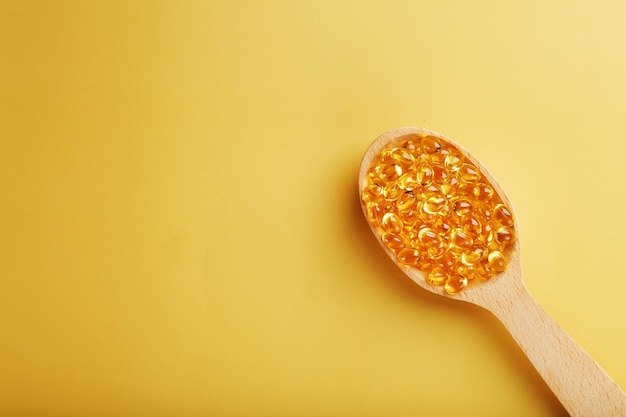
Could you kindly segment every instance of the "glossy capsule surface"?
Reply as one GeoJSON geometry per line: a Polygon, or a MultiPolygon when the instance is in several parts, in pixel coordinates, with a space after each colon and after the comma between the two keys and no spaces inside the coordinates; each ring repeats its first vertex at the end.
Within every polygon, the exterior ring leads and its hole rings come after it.
{"type": "Polygon", "coordinates": [[[512,211],[498,194],[493,186],[474,163],[456,146],[444,139],[432,134],[410,134],[390,142],[374,157],[368,170],[361,197],[367,219],[378,232],[382,242],[394,255],[399,265],[420,269],[428,284],[442,288],[451,295],[458,294],[466,288],[491,279],[506,269],[517,235],[512,211]]]}

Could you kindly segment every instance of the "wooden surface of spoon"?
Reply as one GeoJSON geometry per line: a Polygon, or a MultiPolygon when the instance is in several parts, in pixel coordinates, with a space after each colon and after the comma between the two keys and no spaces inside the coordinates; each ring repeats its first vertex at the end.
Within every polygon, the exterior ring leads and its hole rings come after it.
{"type": "MultiPolygon", "coordinates": [[[[530,294],[524,284],[521,270],[520,243],[517,239],[509,250],[509,262],[506,270],[488,281],[473,283],[457,294],[450,294],[441,287],[429,284],[423,272],[416,268],[398,264],[410,278],[424,289],[446,297],[473,303],[493,313],[504,325],[570,415],[582,417],[626,417],[626,395],[603,369],[545,312],[530,294]]],[[[359,196],[368,184],[367,172],[373,161],[385,146],[397,139],[411,135],[422,136],[433,136],[455,147],[481,171],[482,176],[489,181],[504,203],[512,210],[512,204],[496,180],[481,163],[461,146],[439,133],[415,127],[404,127],[385,132],[372,143],[364,155],[359,172],[359,196]]],[[[397,263],[396,256],[385,245],[377,228],[368,221],[379,242],[387,254],[397,263]]],[[[514,216],[515,229],[519,230],[516,216],[514,216]]],[[[367,219],[366,207],[362,201],[364,213],[367,219]]]]}

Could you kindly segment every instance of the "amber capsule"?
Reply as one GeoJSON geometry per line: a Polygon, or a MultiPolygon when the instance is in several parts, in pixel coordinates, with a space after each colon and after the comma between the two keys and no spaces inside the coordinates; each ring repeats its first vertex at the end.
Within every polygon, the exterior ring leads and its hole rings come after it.
{"type": "Polygon", "coordinates": [[[417,177],[417,181],[423,186],[427,186],[431,184],[433,180],[433,170],[431,164],[427,162],[421,162],[417,168],[417,172],[416,173],[417,177]]]}
{"type": "Polygon", "coordinates": [[[405,167],[410,167],[414,162],[414,158],[410,151],[406,149],[402,148],[395,148],[391,150],[390,155],[395,164],[405,167]]]}
{"type": "Polygon", "coordinates": [[[438,196],[442,195],[441,190],[433,183],[427,186],[421,186],[419,190],[420,197],[425,200],[433,196],[438,196]]]}
{"type": "Polygon", "coordinates": [[[420,243],[428,247],[432,246],[434,247],[438,247],[442,244],[440,235],[434,230],[428,227],[423,227],[425,228],[420,229],[418,233],[418,239],[420,243]]]}
{"type": "Polygon", "coordinates": [[[383,198],[383,192],[384,188],[378,184],[371,184],[365,188],[362,193],[361,197],[362,201],[366,203],[375,202],[382,198],[383,198]]]}
{"type": "Polygon", "coordinates": [[[499,251],[500,252],[504,252],[505,246],[494,239],[490,241],[489,241],[487,245],[487,248],[489,252],[499,251]]]}
{"type": "Polygon", "coordinates": [[[515,242],[516,238],[515,232],[512,228],[503,226],[496,229],[495,240],[499,243],[505,245],[509,245],[515,242]]]}
{"type": "Polygon", "coordinates": [[[480,278],[484,280],[487,280],[493,277],[496,273],[493,268],[488,261],[489,260],[483,260],[474,266],[475,274],[480,278]]]}
{"type": "Polygon", "coordinates": [[[463,164],[457,172],[460,179],[466,182],[473,182],[477,181],[480,177],[480,173],[477,168],[470,164],[463,164]]]}
{"type": "Polygon", "coordinates": [[[479,233],[480,239],[484,242],[490,242],[493,238],[493,228],[490,222],[485,222],[481,224],[481,232],[479,233]]]}
{"type": "Polygon", "coordinates": [[[385,185],[383,189],[383,195],[385,199],[390,200],[395,200],[404,192],[398,183],[399,182],[393,181],[395,182],[390,182],[385,185]]]}
{"type": "Polygon", "coordinates": [[[404,265],[414,266],[417,265],[420,259],[420,254],[418,250],[413,248],[406,248],[398,251],[397,258],[398,262],[404,265]]]}
{"type": "Polygon", "coordinates": [[[485,247],[481,245],[473,245],[471,248],[462,253],[461,259],[464,264],[470,266],[474,265],[482,259],[485,254],[485,247]]]}
{"type": "Polygon", "coordinates": [[[424,202],[423,207],[424,212],[431,214],[435,214],[444,213],[446,208],[447,202],[443,196],[439,195],[436,195],[429,198],[424,202]]]}
{"type": "Polygon", "coordinates": [[[440,151],[442,146],[440,140],[437,138],[433,136],[428,136],[424,138],[423,138],[421,142],[422,149],[428,154],[432,154],[436,153],[440,151]]]}
{"type": "Polygon", "coordinates": [[[396,201],[396,207],[401,211],[407,211],[416,209],[417,205],[417,199],[414,193],[410,192],[405,192],[398,197],[396,201]]]}
{"type": "Polygon", "coordinates": [[[396,234],[402,233],[403,229],[403,223],[401,219],[394,213],[389,212],[384,214],[381,221],[381,226],[385,232],[396,234]]]}
{"type": "Polygon", "coordinates": [[[474,279],[475,277],[475,273],[472,267],[468,265],[461,263],[456,266],[456,274],[460,275],[466,278],[470,281],[474,279]]]}
{"type": "Polygon", "coordinates": [[[375,166],[373,171],[371,174],[371,178],[384,183],[395,181],[403,172],[402,168],[400,165],[389,163],[391,164],[380,164],[375,166]]]}
{"type": "Polygon", "coordinates": [[[390,233],[386,233],[382,235],[382,240],[389,249],[396,253],[405,247],[406,245],[400,236],[396,234],[390,233]]]}
{"type": "Polygon", "coordinates": [[[467,278],[460,275],[454,275],[456,276],[449,277],[446,282],[444,287],[445,291],[451,294],[457,294],[461,291],[467,286],[468,282],[467,278]]]}
{"type": "Polygon", "coordinates": [[[454,152],[450,152],[446,157],[444,163],[445,168],[451,172],[455,172],[459,170],[463,164],[463,162],[462,158],[458,153],[454,152]]]}
{"type": "Polygon", "coordinates": [[[450,177],[448,173],[444,167],[439,165],[433,165],[433,181],[437,184],[441,185],[446,183],[449,181],[450,177]]]}
{"type": "Polygon", "coordinates": [[[421,149],[418,141],[413,139],[408,139],[403,142],[401,146],[406,149],[414,155],[421,153],[421,149]]]}
{"type": "Polygon", "coordinates": [[[494,190],[489,184],[483,183],[479,183],[475,185],[477,191],[478,191],[475,196],[480,201],[486,201],[490,200],[493,196],[494,194],[494,190]]]}
{"type": "Polygon", "coordinates": [[[475,239],[479,239],[481,235],[482,229],[482,225],[480,221],[476,217],[471,215],[467,215],[462,217],[460,221],[460,226],[465,230],[475,239]]]}
{"type": "Polygon", "coordinates": [[[386,210],[380,204],[376,203],[368,203],[366,207],[368,220],[374,225],[378,226],[382,220],[382,218],[386,212],[386,210]]]}
{"type": "Polygon", "coordinates": [[[444,184],[441,185],[441,192],[448,197],[453,197],[458,191],[459,185],[457,177],[451,176],[448,182],[444,184]]]}
{"type": "Polygon", "coordinates": [[[501,272],[505,270],[507,265],[507,260],[505,256],[502,252],[498,251],[494,251],[488,254],[488,262],[495,272],[501,272]]]}
{"type": "Polygon", "coordinates": [[[415,265],[416,268],[422,271],[430,271],[435,265],[435,261],[432,260],[425,256],[422,256],[420,259],[415,265]]]}
{"type": "Polygon", "coordinates": [[[413,172],[408,172],[399,177],[397,183],[400,188],[405,191],[412,191],[420,185],[417,178],[417,174],[413,172]]]}
{"type": "Polygon", "coordinates": [[[470,248],[473,242],[472,238],[464,229],[460,228],[455,228],[450,231],[449,235],[450,237],[450,243],[454,246],[459,249],[465,250],[470,248]]]}
{"type": "Polygon", "coordinates": [[[419,218],[419,215],[417,210],[406,210],[408,211],[403,211],[399,213],[403,222],[405,230],[406,229],[413,229],[414,226],[416,222],[419,218]]]}
{"type": "Polygon", "coordinates": [[[433,285],[437,285],[435,286],[442,285],[446,281],[447,275],[446,271],[443,268],[439,267],[434,267],[428,274],[426,277],[426,281],[433,285]]]}
{"type": "Polygon", "coordinates": [[[499,223],[504,226],[513,226],[513,216],[510,210],[503,204],[499,204],[494,208],[493,213],[494,219],[499,223]]]}
{"type": "Polygon", "coordinates": [[[454,201],[452,205],[453,211],[459,216],[464,216],[470,214],[473,208],[473,207],[470,201],[466,198],[459,198],[454,201]]]}
{"type": "Polygon", "coordinates": [[[491,207],[487,204],[483,203],[478,203],[475,207],[475,214],[477,217],[486,221],[491,221],[492,215],[492,211],[491,207]]]}
{"type": "Polygon", "coordinates": [[[428,255],[430,259],[437,260],[441,258],[445,255],[447,250],[447,246],[443,244],[443,242],[438,245],[439,246],[431,245],[433,246],[428,246],[427,251],[428,255]]]}

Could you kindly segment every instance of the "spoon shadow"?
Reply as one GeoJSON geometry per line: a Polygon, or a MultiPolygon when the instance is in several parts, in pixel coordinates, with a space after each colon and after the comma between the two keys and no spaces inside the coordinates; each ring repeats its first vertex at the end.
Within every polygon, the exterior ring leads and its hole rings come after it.
{"type": "MultiPolygon", "coordinates": [[[[345,214],[347,218],[348,232],[353,238],[363,254],[362,261],[368,270],[373,271],[396,296],[403,301],[425,304],[430,308],[438,310],[452,310],[457,314],[472,316],[485,328],[485,332],[493,338],[495,347],[503,357],[508,357],[510,362],[516,370],[516,377],[524,380],[526,384],[534,390],[537,398],[541,398],[546,408],[552,410],[554,416],[570,416],[534,368],[521,349],[515,342],[501,322],[489,312],[473,304],[461,302],[429,292],[418,286],[404,274],[384,252],[375,238],[363,214],[357,192],[358,188],[357,181],[345,181],[342,194],[349,200],[344,206],[349,208],[345,214]]],[[[358,174],[359,161],[353,164],[354,168],[353,172],[358,174]]]]}

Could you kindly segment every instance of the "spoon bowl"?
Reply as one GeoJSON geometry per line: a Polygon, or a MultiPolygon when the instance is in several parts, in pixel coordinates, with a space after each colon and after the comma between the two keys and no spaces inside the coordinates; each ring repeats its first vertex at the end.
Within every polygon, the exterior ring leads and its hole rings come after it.
{"type": "MultiPolygon", "coordinates": [[[[451,294],[442,287],[430,284],[424,272],[416,267],[399,262],[397,257],[383,241],[383,236],[378,227],[369,221],[366,203],[361,199],[364,214],[374,234],[388,256],[416,283],[424,289],[443,296],[472,303],[492,312],[504,325],[558,399],[572,416],[588,417],[592,416],[613,417],[626,416],[626,395],[612,379],[540,306],[527,290],[522,277],[519,239],[515,240],[507,249],[508,264],[504,270],[489,280],[475,279],[461,291],[451,294]]],[[[512,205],[502,188],[484,165],[464,148],[440,133],[415,127],[404,127],[391,130],[382,134],[368,148],[361,163],[359,175],[359,193],[360,197],[368,184],[368,171],[383,149],[391,143],[406,137],[433,137],[454,148],[474,165],[493,188],[494,192],[513,213],[512,205]]],[[[519,230],[517,218],[513,212],[514,230],[519,230]]]]}

